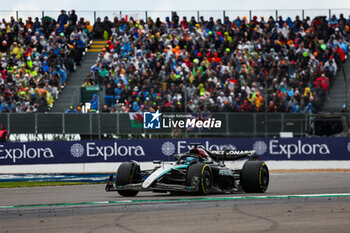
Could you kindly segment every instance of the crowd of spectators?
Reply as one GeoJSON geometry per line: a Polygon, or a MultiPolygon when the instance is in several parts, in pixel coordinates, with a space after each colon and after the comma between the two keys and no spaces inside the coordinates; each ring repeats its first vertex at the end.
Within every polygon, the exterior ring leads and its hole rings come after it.
{"type": "Polygon", "coordinates": [[[105,105],[101,112],[115,111],[120,105],[123,112],[147,111],[160,110],[164,112],[174,111],[205,112],[227,111],[248,112],[315,112],[319,111],[339,67],[347,58],[350,35],[350,20],[341,15],[326,19],[326,17],[285,19],[271,17],[266,20],[255,16],[250,21],[245,17],[231,20],[227,17],[222,21],[211,18],[207,21],[202,17],[197,21],[193,16],[189,21],[185,16],[181,20],[175,12],[163,22],[158,18],[137,21],[132,18],[115,18],[112,23],[106,16],[102,22],[99,17],[93,26],[82,18],[80,20],[73,9],[68,15],[63,9],[57,19],[47,17],[23,20],[11,17],[9,21],[3,19],[0,24],[0,112],[17,112],[21,113],[44,112],[50,108],[64,86],[70,74],[80,65],[80,61],[90,40],[93,36],[97,39],[108,38],[107,44],[98,57],[83,85],[87,86],[97,84],[105,86],[105,105]]]}
{"type": "Polygon", "coordinates": [[[108,111],[117,102],[123,104],[123,111],[130,112],[159,110],[165,112],[173,111],[206,112],[226,111],[233,112],[314,112],[319,111],[339,67],[347,59],[348,49],[350,20],[341,15],[337,18],[334,14],[329,20],[325,17],[308,18],[302,19],[298,16],[294,19],[254,17],[250,21],[245,17],[232,20],[227,17],[222,21],[211,17],[208,21],[202,17],[197,21],[194,16],[189,20],[184,16],[181,20],[175,12],[163,22],[158,17],[155,21],[151,18],[137,21],[131,17],[127,20],[115,18],[112,22],[106,17],[102,23],[99,18],[93,28],[96,38],[108,37],[107,45],[99,55],[95,65],[91,67],[91,71],[85,81],[85,86],[98,84],[106,87],[105,107],[108,111]]]}
{"type": "Polygon", "coordinates": [[[22,113],[45,112],[49,110],[61,90],[65,85],[68,77],[76,68],[85,52],[85,49],[89,42],[89,37],[92,32],[92,28],[88,28],[89,23],[84,21],[84,18],[79,20],[73,9],[68,16],[63,9],[57,20],[49,17],[44,17],[40,19],[36,17],[34,20],[30,17],[25,21],[20,18],[16,19],[12,16],[8,22],[3,18],[0,24],[0,112],[12,112],[22,113]]]}

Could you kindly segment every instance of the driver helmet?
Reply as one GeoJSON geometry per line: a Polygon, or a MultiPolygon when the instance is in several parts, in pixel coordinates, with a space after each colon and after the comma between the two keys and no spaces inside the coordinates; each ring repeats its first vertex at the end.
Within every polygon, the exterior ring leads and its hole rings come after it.
{"type": "Polygon", "coordinates": [[[194,161],[194,158],[192,157],[187,157],[186,160],[187,163],[190,163],[194,161]]]}
{"type": "Polygon", "coordinates": [[[190,153],[197,154],[201,156],[202,158],[206,159],[208,158],[208,154],[204,149],[198,148],[194,148],[190,150],[190,153]]]}

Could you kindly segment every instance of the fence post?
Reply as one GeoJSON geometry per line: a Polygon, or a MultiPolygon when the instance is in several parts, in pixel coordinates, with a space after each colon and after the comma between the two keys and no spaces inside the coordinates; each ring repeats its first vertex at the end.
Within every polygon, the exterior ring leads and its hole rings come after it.
{"type": "Polygon", "coordinates": [[[94,11],[94,24],[96,21],[96,11],[94,11]]]}
{"type": "Polygon", "coordinates": [[[198,10],[197,12],[197,21],[199,21],[200,16],[200,12],[198,10]]]}
{"type": "Polygon", "coordinates": [[[75,105],[74,102],[75,92],[72,97],[71,95],[71,105],[75,105]]]}
{"type": "Polygon", "coordinates": [[[62,132],[64,138],[65,132],[65,113],[62,113],[62,132]]]}
{"type": "Polygon", "coordinates": [[[122,17],[122,11],[119,12],[120,16],[119,19],[123,18],[122,17]]]}
{"type": "Polygon", "coordinates": [[[345,101],[346,109],[349,110],[348,101],[348,92],[347,79],[345,70],[343,65],[340,66],[342,67],[340,67],[342,71],[345,84],[345,90],[344,88],[345,92],[345,101]]]}
{"type": "Polygon", "coordinates": [[[44,11],[43,10],[42,13],[42,19],[45,15],[44,11]]]}
{"type": "Polygon", "coordinates": [[[331,9],[329,9],[329,18],[331,18],[331,9]]]}
{"type": "Polygon", "coordinates": [[[146,10],[145,12],[145,22],[147,20],[148,16],[148,12],[146,10]]]}
{"type": "Polygon", "coordinates": [[[284,132],[284,113],[281,114],[281,120],[280,118],[281,122],[281,132],[284,132]]]}
{"type": "Polygon", "coordinates": [[[304,8],[302,11],[302,19],[304,20],[305,19],[304,8]]]}
{"type": "Polygon", "coordinates": [[[254,134],[253,132],[254,137],[257,137],[257,124],[256,115],[258,114],[254,113],[253,114],[253,126],[254,134]]]}
{"type": "Polygon", "coordinates": [[[264,116],[265,114],[264,123],[264,130],[265,132],[264,133],[266,139],[268,136],[268,131],[267,133],[268,129],[268,118],[266,109],[265,108],[265,112],[264,116]]]}
{"type": "Polygon", "coordinates": [[[89,117],[89,128],[90,140],[92,140],[92,115],[90,112],[89,117]]]}
{"type": "Polygon", "coordinates": [[[37,115],[39,114],[34,114],[35,120],[35,133],[37,136],[38,132],[38,127],[37,124],[38,126],[38,122],[37,115]]]}
{"type": "Polygon", "coordinates": [[[8,134],[12,133],[11,132],[10,116],[9,112],[8,114],[7,112],[7,126],[8,134]]]}
{"type": "MultiPolygon", "coordinates": [[[[276,18],[276,22],[278,18],[278,10],[276,10],[275,12],[276,18]]],[[[281,25],[280,24],[280,26],[281,26],[281,25]]]]}
{"type": "Polygon", "coordinates": [[[116,114],[117,126],[117,132],[116,130],[118,137],[120,134],[120,129],[119,128],[120,124],[119,119],[120,121],[120,113],[118,113],[116,114]]]}
{"type": "Polygon", "coordinates": [[[16,20],[18,20],[19,15],[17,10],[16,12],[16,20]]]}
{"type": "Polygon", "coordinates": [[[223,12],[223,24],[226,16],[225,11],[225,10],[223,12]]]}
{"type": "Polygon", "coordinates": [[[99,113],[98,116],[98,139],[101,140],[101,113],[99,113]]]}
{"type": "Polygon", "coordinates": [[[230,136],[229,123],[229,113],[225,113],[226,117],[226,136],[230,136]]]}
{"type": "Polygon", "coordinates": [[[305,132],[305,128],[307,125],[306,120],[304,121],[300,124],[300,137],[304,137],[305,135],[304,130],[305,132]]]}
{"type": "Polygon", "coordinates": [[[306,134],[302,132],[308,132],[308,124],[309,126],[308,118],[308,114],[303,114],[305,115],[305,119],[301,125],[300,129],[301,128],[300,134],[302,135],[303,138],[305,135],[306,134]]]}
{"type": "Polygon", "coordinates": [[[265,86],[264,91],[264,96],[265,104],[264,119],[264,129],[265,133],[264,134],[266,139],[267,135],[267,127],[268,129],[267,124],[267,105],[268,107],[267,98],[267,82],[265,79],[264,88],[265,86]]]}
{"type": "Polygon", "coordinates": [[[249,10],[249,21],[251,21],[252,17],[252,12],[253,11],[249,10]]]}

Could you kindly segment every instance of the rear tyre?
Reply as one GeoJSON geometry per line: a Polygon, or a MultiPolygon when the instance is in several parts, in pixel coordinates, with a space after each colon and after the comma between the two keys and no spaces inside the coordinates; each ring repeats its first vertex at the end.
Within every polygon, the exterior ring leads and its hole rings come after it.
{"type": "Polygon", "coordinates": [[[193,182],[197,182],[199,186],[199,194],[201,194],[206,195],[210,193],[212,188],[213,182],[213,177],[211,169],[208,165],[209,164],[200,163],[196,163],[189,166],[187,171],[186,180],[186,185],[188,186],[192,186],[193,182]]]}
{"type": "MultiPolygon", "coordinates": [[[[127,163],[122,163],[117,170],[116,177],[116,187],[125,185],[135,183],[140,180],[140,167],[136,163],[130,162],[125,162],[127,163]]],[[[133,197],[137,195],[139,191],[131,190],[119,190],[118,193],[123,196],[128,197],[133,197]]]]}
{"type": "Polygon", "coordinates": [[[260,161],[247,161],[243,166],[243,167],[241,171],[241,175],[240,182],[243,189],[246,193],[263,193],[267,190],[269,183],[269,171],[267,166],[264,162],[260,161]]]}

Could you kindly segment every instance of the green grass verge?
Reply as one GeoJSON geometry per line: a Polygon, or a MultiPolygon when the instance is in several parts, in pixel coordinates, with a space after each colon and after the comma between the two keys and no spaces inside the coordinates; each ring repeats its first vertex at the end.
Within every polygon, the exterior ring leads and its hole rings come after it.
{"type": "Polygon", "coordinates": [[[61,186],[78,185],[95,184],[97,183],[81,182],[65,182],[53,181],[49,182],[33,181],[18,181],[14,182],[0,182],[0,188],[10,188],[29,187],[33,187],[52,186],[61,186]]]}

